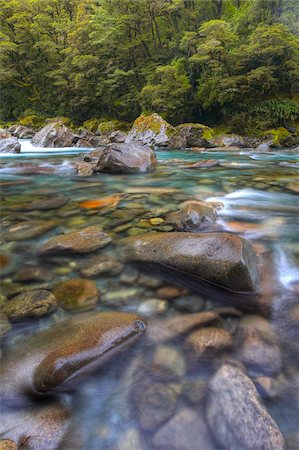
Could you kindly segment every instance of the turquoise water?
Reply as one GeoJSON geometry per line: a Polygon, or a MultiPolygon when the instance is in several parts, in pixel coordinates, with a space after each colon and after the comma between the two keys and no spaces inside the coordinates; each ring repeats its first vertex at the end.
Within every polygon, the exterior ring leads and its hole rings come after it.
{"type": "MultiPolygon", "coordinates": [[[[171,231],[165,222],[153,226],[149,219],[164,218],[168,212],[176,210],[183,201],[195,199],[221,202],[224,207],[218,211],[218,223],[224,229],[248,238],[260,254],[267,254],[273,268],[270,275],[273,285],[278,285],[270,318],[280,343],[284,365],[278,377],[281,389],[276,397],[264,401],[289,443],[289,448],[299,448],[299,437],[295,435],[299,428],[299,369],[298,324],[290,329],[285,321],[285,305],[298,303],[299,269],[298,165],[299,155],[285,150],[273,153],[210,151],[200,153],[192,151],[157,151],[158,164],[156,172],[139,175],[120,175],[98,174],[88,178],[80,178],[75,174],[72,163],[78,154],[90,150],[86,149],[34,149],[27,141],[23,141],[21,155],[1,155],[0,163],[30,162],[48,169],[52,173],[22,174],[19,168],[3,166],[0,170],[2,204],[1,208],[3,236],[1,240],[0,253],[9,260],[2,273],[2,295],[10,297],[15,293],[41,286],[49,290],[60,281],[80,277],[80,267],[89,256],[61,257],[44,260],[38,256],[37,247],[53,236],[92,225],[99,225],[113,237],[113,243],[101,252],[120,259],[124,258],[118,242],[124,237],[150,231],[171,231]],[[58,226],[30,240],[6,241],[4,232],[12,225],[25,220],[42,220],[56,220],[58,226]],[[54,198],[63,195],[69,199],[65,206],[49,210],[26,210],[26,206],[35,200],[54,198]],[[27,265],[38,266],[48,274],[45,280],[20,282],[17,275],[27,265]],[[100,209],[85,209],[79,204],[89,200],[96,200],[119,195],[119,204],[100,209]],[[185,169],[187,163],[214,158],[222,165],[207,169],[185,169]]],[[[71,408],[71,426],[62,448],[111,449],[129,448],[154,450],[152,434],[142,431],[130,392],[134,390],[137,374],[146,376],[146,365],[155,349],[152,344],[141,344],[86,381],[71,395],[66,394],[60,398],[71,408]],[[143,444],[125,443],[124,434],[133,429],[138,433],[143,444]]],[[[122,274],[114,276],[100,276],[95,279],[101,295],[97,310],[146,312],[146,319],[167,318],[185,313],[178,301],[161,299],[161,304],[145,302],[157,298],[157,287],[169,286],[169,282],[161,281],[152,274],[157,283],[141,282],[139,270],[126,264],[122,274]]],[[[73,313],[59,309],[50,316],[15,325],[3,341],[4,352],[27,336],[73,313]]],[[[214,310],[213,296],[192,291],[180,293],[180,298],[190,298],[190,304],[202,301],[202,310],[214,310]]],[[[234,333],[239,319],[230,315],[223,319],[225,327],[234,333]]],[[[199,375],[186,371],[178,382],[183,385],[199,375]]],[[[181,395],[177,409],[182,405],[195,408],[186,395],[181,395]]],[[[200,369],[200,376],[208,381],[212,371],[200,369]]],[[[182,355],[182,342],[178,341],[172,347],[182,355]]],[[[170,284],[180,285],[175,276],[170,284]]]]}

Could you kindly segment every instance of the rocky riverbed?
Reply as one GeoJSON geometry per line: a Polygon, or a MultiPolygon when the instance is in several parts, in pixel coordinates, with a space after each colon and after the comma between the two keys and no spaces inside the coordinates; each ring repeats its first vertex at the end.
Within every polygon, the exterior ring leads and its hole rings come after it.
{"type": "Polygon", "coordinates": [[[21,139],[21,144],[30,152],[1,157],[1,237],[0,248],[1,282],[0,313],[1,350],[0,397],[2,418],[0,448],[144,450],[294,449],[299,448],[299,312],[298,179],[298,153],[284,149],[264,152],[235,149],[153,150],[138,143],[112,143],[95,151],[79,147],[58,151],[32,147],[21,139]]]}

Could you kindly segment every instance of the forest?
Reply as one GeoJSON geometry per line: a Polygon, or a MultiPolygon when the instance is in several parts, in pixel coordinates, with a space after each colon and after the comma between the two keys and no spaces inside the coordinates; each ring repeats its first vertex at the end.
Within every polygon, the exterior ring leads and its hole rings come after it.
{"type": "Polygon", "coordinates": [[[226,127],[231,131],[247,131],[294,124],[298,118],[299,50],[298,5],[295,0],[0,0],[0,82],[1,92],[0,121],[15,121],[26,116],[47,117],[64,116],[79,124],[93,118],[131,122],[142,113],[157,113],[174,125],[184,122],[198,122],[226,127]]]}

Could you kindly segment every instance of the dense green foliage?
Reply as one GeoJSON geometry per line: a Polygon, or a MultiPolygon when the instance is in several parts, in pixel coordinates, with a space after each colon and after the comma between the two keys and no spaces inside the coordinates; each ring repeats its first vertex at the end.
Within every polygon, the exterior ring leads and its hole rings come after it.
{"type": "MultiPolygon", "coordinates": [[[[0,120],[14,120],[26,115],[67,116],[78,124],[95,117],[98,124],[105,118],[130,122],[142,112],[156,112],[173,123],[196,121],[211,124],[228,123],[233,130],[276,127],[294,122],[298,117],[299,56],[298,21],[298,3],[294,0],[0,0],[0,72],[1,94],[0,120]]],[[[89,122],[92,129],[96,122],[89,122]]]]}

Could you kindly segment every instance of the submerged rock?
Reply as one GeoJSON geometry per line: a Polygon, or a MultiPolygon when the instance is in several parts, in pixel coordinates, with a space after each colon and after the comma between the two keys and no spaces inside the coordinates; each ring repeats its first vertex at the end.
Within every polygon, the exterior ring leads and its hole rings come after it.
{"type": "Polygon", "coordinates": [[[48,124],[35,134],[31,142],[34,146],[51,148],[58,147],[72,147],[74,143],[75,136],[72,131],[65,126],[62,121],[53,122],[48,124]]]}
{"type": "Polygon", "coordinates": [[[0,429],[1,436],[6,439],[10,439],[18,443],[18,446],[2,447],[0,442],[0,450],[12,450],[17,448],[21,448],[33,450],[40,450],[42,449],[53,450],[57,449],[67,429],[69,422],[70,412],[66,406],[58,402],[53,401],[45,405],[27,408],[23,410],[11,409],[4,412],[2,410],[0,429]]]}
{"type": "Polygon", "coordinates": [[[90,253],[109,244],[113,240],[99,227],[95,226],[91,226],[86,228],[54,237],[45,243],[40,248],[40,253],[48,255],[55,254],[90,253]]]}
{"type": "Polygon", "coordinates": [[[215,167],[220,166],[220,162],[218,160],[210,159],[208,160],[201,160],[197,162],[193,163],[183,166],[183,168],[190,169],[202,169],[215,167]]]}
{"type": "Polygon", "coordinates": [[[200,450],[213,450],[217,448],[214,445],[207,426],[201,416],[191,409],[185,408],[180,411],[168,422],[160,428],[154,436],[153,439],[154,448],[169,450],[189,450],[193,449],[200,450]]]}
{"type": "Polygon", "coordinates": [[[31,203],[23,207],[24,208],[21,209],[30,211],[33,210],[48,210],[57,209],[63,206],[67,203],[68,203],[69,199],[68,197],[63,195],[58,195],[60,196],[55,196],[48,198],[44,198],[36,200],[35,200],[31,203]]]}
{"type": "Polygon", "coordinates": [[[271,324],[263,318],[258,316],[252,316],[247,316],[253,320],[251,320],[246,317],[241,322],[236,338],[236,356],[246,367],[250,374],[259,375],[274,375],[280,372],[282,364],[281,353],[274,333],[271,329],[271,324]]]}
{"type": "Polygon", "coordinates": [[[132,143],[112,143],[114,144],[109,144],[101,154],[95,169],[96,171],[114,173],[140,173],[152,171],[156,165],[156,157],[154,151],[148,147],[142,146],[132,143]]]}
{"type": "Polygon", "coordinates": [[[255,291],[258,279],[257,266],[257,258],[251,245],[248,241],[238,236],[228,233],[175,233],[158,233],[126,238],[124,242],[128,250],[128,259],[147,263],[165,265],[174,270],[178,270],[235,291],[255,291]]]}
{"type": "Polygon", "coordinates": [[[147,145],[153,147],[160,147],[179,148],[184,146],[184,140],[180,136],[178,131],[157,114],[154,114],[147,116],[142,115],[136,119],[131,130],[127,136],[126,143],[136,142],[142,145],[147,145]]]}
{"type": "Polygon", "coordinates": [[[21,149],[21,145],[18,140],[17,138],[13,137],[9,138],[0,139],[0,153],[20,153],[21,149]]]}
{"type": "Polygon", "coordinates": [[[231,336],[226,330],[222,328],[211,327],[207,327],[199,330],[194,331],[186,338],[184,346],[187,354],[190,361],[195,361],[201,358],[220,353],[231,348],[233,343],[233,340],[231,336]]]}
{"type": "Polygon", "coordinates": [[[2,404],[14,402],[26,402],[28,393],[37,394],[47,393],[53,390],[70,388],[73,381],[85,375],[89,374],[112,357],[119,354],[141,336],[145,329],[145,324],[139,316],[127,313],[111,312],[94,312],[90,314],[86,313],[60,322],[49,329],[41,332],[30,338],[21,342],[8,352],[2,361],[0,375],[0,396],[2,404]]]}
{"type": "Polygon", "coordinates": [[[216,222],[217,218],[217,214],[212,206],[208,203],[197,201],[191,201],[185,203],[183,207],[180,210],[176,212],[169,213],[166,218],[166,223],[169,223],[175,226],[175,229],[182,231],[191,231],[195,232],[198,231],[205,226],[212,223],[216,222]]]}
{"type": "Polygon", "coordinates": [[[67,310],[78,310],[89,309],[96,306],[98,302],[100,295],[95,282],[90,280],[82,279],[72,279],[63,281],[54,286],[53,290],[53,294],[56,298],[59,305],[67,310]]]}
{"type": "Polygon", "coordinates": [[[8,230],[4,232],[5,239],[11,241],[27,240],[38,236],[56,227],[57,223],[51,220],[45,221],[37,221],[33,220],[31,221],[26,221],[17,223],[8,228],[8,230]]]}
{"type": "Polygon", "coordinates": [[[80,272],[82,276],[87,277],[96,277],[103,274],[112,276],[121,273],[123,269],[123,265],[122,262],[111,256],[105,255],[98,255],[85,263],[81,268],[80,272]]]}
{"type": "Polygon", "coordinates": [[[50,313],[56,309],[57,305],[56,299],[51,292],[44,290],[35,290],[26,292],[10,299],[0,307],[0,311],[11,321],[18,321],[34,317],[39,317],[44,315],[50,313]]]}
{"type": "Polygon", "coordinates": [[[211,311],[194,314],[190,314],[180,315],[166,319],[156,320],[149,323],[148,329],[147,336],[150,341],[154,343],[163,343],[169,341],[187,333],[196,328],[204,326],[211,323],[215,321],[219,318],[218,314],[211,311]]]}
{"type": "Polygon", "coordinates": [[[262,450],[285,449],[285,441],[277,425],[271,417],[261,402],[257,391],[252,381],[238,368],[228,365],[224,365],[218,371],[211,381],[207,409],[207,417],[210,428],[219,445],[231,450],[262,450]]]}
{"type": "Polygon", "coordinates": [[[166,383],[150,382],[146,380],[135,386],[132,394],[133,400],[140,425],[142,429],[147,431],[152,430],[161,425],[173,416],[181,390],[180,384],[170,383],[166,383]]]}

